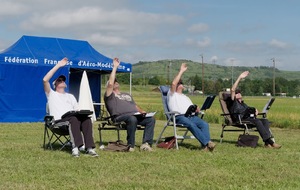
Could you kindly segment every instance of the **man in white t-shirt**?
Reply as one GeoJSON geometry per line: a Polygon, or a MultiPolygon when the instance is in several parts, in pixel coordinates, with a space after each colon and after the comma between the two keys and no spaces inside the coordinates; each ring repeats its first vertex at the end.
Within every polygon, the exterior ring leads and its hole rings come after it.
{"type": "Polygon", "coordinates": [[[176,122],[177,124],[181,124],[187,127],[195,137],[198,140],[205,151],[213,151],[215,147],[215,143],[212,142],[210,138],[209,126],[208,123],[203,120],[199,117],[198,116],[199,111],[200,113],[200,108],[198,107],[197,106],[196,113],[197,114],[193,115],[185,116],[185,114],[188,109],[191,105],[194,105],[188,96],[184,95],[182,92],[184,88],[181,78],[183,74],[187,69],[187,67],[186,63],[182,63],[179,73],[176,76],[172,82],[171,87],[167,95],[168,101],[168,106],[170,110],[171,111],[175,111],[180,113],[176,115],[176,122]]]}
{"type": "Polygon", "coordinates": [[[44,89],[48,102],[49,110],[49,114],[53,116],[56,121],[57,122],[70,121],[70,126],[69,131],[71,139],[72,145],[72,155],[75,157],[79,157],[80,153],[79,154],[79,149],[85,145],[86,153],[94,157],[98,156],[94,149],[95,145],[93,138],[93,128],[91,120],[89,117],[75,116],[68,116],[62,119],[61,116],[69,111],[80,110],[76,98],[72,94],[65,92],[65,88],[67,87],[65,82],[67,78],[63,75],[60,75],[57,79],[52,82],[54,90],[51,87],[49,81],[58,69],[66,65],[69,59],[65,58],[60,61],[44,76],[43,81],[44,89]]]}

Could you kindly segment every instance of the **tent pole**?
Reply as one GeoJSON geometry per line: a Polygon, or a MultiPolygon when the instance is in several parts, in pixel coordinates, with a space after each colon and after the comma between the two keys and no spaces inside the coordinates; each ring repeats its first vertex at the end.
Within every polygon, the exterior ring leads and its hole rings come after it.
{"type": "Polygon", "coordinates": [[[130,96],[132,93],[131,94],[132,91],[132,72],[130,72],[130,96]]]}

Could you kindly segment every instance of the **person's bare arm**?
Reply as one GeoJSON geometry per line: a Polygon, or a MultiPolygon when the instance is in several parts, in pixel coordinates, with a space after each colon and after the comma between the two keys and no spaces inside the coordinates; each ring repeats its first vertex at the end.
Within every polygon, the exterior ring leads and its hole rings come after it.
{"type": "Polygon", "coordinates": [[[231,88],[231,99],[234,100],[235,96],[235,91],[241,79],[243,79],[248,76],[249,72],[250,71],[243,71],[245,72],[241,73],[231,88]]]}
{"type": "Polygon", "coordinates": [[[186,63],[182,63],[181,66],[180,70],[173,80],[171,86],[171,91],[173,94],[176,90],[177,85],[179,81],[180,80],[182,75],[187,69],[187,65],[186,63]]]}
{"type": "Polygon", "coordinates": [[[110,96],[112,94],[113,90],[114,82],[116,77],[116,73],[117,69],[120,64],[120,62],[118,58],[114,58],[113,61],[113,68],[108,81],[106,88],[106,96],[110,96]]]}
{"type": "Polygon", "coordinates": [[[145,111],[137,105],[136,106],[136,107],[138,111],[139,112],[143,114],[145,114],[147,112],[145,111]]]}
{"type": "Polygon", "coordinates": [[[68,59],[66,58],[64,58],[56,64],[44,77],[43,80],[44,91],[48,94],[49,93],[51,88],[50,85],[49,81],[58,69],[66,65],[68,61],[68,59]]]}

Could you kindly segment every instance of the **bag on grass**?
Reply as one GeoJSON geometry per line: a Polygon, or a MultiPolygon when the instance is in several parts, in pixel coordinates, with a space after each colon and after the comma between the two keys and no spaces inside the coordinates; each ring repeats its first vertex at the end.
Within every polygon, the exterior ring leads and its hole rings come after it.
{"type": "Polygon", "coordinates": [[[103,149],[107,151],[122,152],[128,152],[130,147],[131,146],[129,146],[125,144],[121,141],[117,141],[113,142],[109,142],[106,148],[103,149]]]}
{"type": "Polygon", "coordinates": [[[237,145],[237,146],[244,147],[250,147],[254,148],[256,147],[258,143],[259,137],[255,135],[244,134],[240,134],[238,138],[237,145]]]}
{"type": "Polygon", "coordinates": [[[167,137],[166,136],[165,141],[162,142],[157,145],[157,147],[161,148],[170,149],[174,147],[175,146],[176,138],[173,136],[169,137],[167,137]]]}

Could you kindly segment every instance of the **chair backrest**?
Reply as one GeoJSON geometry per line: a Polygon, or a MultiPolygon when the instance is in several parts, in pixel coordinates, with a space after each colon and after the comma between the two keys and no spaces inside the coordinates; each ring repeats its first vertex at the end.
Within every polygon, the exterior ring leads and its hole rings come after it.
{"type": "MultiPolygon", "coordinates": [[[[159,86],[159,90],[160,90],[162,96],[162,100],[164,111],[165,113],[170,111],[168,106],[168,102],[167,95],[170,88],[171,87],[164,85],[166,86],[159,86]]],[[[169,114],[165,114],[168,120],[169,120],[170,115],[169,114]]]]}
{"type": "Polygon", "coordinates": [[[223,91],[219,92],[219,100],[222,111],[224,115],[225,121],[226,124],[228,125],[232,125],[233,121],[230,114],[230,107],[232,103],[231,96],[231,95],[230,91],[223,91]]]}
{"type": "Polygon", "coordinates": [[[200,110],[203,111],[204,111],[210,108],[215,98],[215,95],[208,95],[205,100],[200,110]]]}

